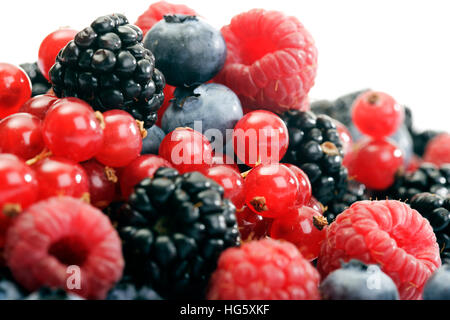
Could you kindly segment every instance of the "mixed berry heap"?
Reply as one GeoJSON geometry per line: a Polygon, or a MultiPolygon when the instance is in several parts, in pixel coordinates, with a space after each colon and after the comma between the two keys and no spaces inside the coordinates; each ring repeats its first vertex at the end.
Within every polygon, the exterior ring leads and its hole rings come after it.
{"type": "Polygon", "coordinates": [[[427,193],[419,193],[412,198],[410,204],[411,207],[421,213],[424,217],[428,219],[436,235],[440,247],[441,257],[442,260],[448,260],[450,256],[450,195],[444,198],[435,194],[427,193]]]}
{"type": "Polygon", "coordinates": [[[111,218],[117,221],[122,239],[127,271],[139,283],[148,284],[164,297],[173,298],[202,298],[209,276],[214,271],[219,254],[225,249],[239,244],[239,233],[237,228],[234,204],[223,198],[223,188],[211,180],[196,172],[180,175],[175,169],[161,168],[154,175],[153,179],[146,179],[137,185],[130,197],[128,204],[123,205],[111,218]]]}
{"type": "Polygon", "coordinates": [[[341,197],[345,192],[347,185],[347,169],[342,166],[343,156],[343,151],[342,146],[336,126],[332,119],[326,116],[322,115],[317,116],[310,112],[296,111],[289,111],[283,114],[283,118],[289,130],[289,147],[283,161],[294,164],[303,170],[307,174],[312,185],[313,194],[324,206],[330,202],[341,197]]]}
{"type": "Polygon", "coordinates": [[[146,127],[150,127],[155,123],[157,115],[156,113],[164,100],[163,90],[165,86],[165,79],[161,72],[155,68],[155,59],[152,53],[142,46],[143,32],[137,27],[128,23],[127,18],[120,14],[114,14],[97,18],[90,26],[78,33],[75,37],[59,54],[54,65],[50,71],[50,75],[54,93],[59,97],[77,97],[86,101],[97,110],[104,111],[112,109],[121,109],[127,111],[137,119],[144,122],[146,127]]]}

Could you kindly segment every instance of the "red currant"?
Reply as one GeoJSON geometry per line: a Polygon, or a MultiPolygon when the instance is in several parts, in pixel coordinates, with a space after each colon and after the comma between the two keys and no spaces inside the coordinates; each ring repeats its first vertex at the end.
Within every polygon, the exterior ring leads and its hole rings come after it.
{"type": "Polygon", "coordinates": [[[268,111],[258,110],[249,113],[239,120],[234,129],[233,136],[233,144],[235,152],[239,159],[252,167],[258,164],[266,164],[279,162],[285,154],[287,150],[289,141],[288,130],[283,120],[275,114],[268,111]]]}
{"type": "Polygon", "coordinates": [[[311,197],[310,201],[309,202],[306,206],[309,207],[318,212],[321,214],[325,213],[324,212],[324,207],[315,197],[311,197]]]}
{"type": "Polygon", "coordinates": [[[128,166],[124,167],[120,175],[120,187],[122,195],[126,200],[133,191],[134,186],[141,182],[144,178],[152,177],[158,168],[163,167],[173,167],[170,163],[162,157],[154,155],[142,155],[137,158],[131,162],[128,166]]]}
{"type": "Polygon", "coordinates": [[[160,127],[161,127],[161,122],[165,112],[169,106],[173,97],[176,87],[166,84],[163,91],[165,97],[164,102],[158,110],[157,114],[157,118],[156,125],[160,127]]]}
{"type": "Polygon", "coordinates": [[[41,131],[41,120],[35,116],[25,113],[17,113],[9,116],[0,121],[0,153],[9,153],[17,156],[24,160],[27,160],[32,158],[39,154],[44,148],[44,143],[41,131]]]}
{"type": "Polygon", "coordinates": [[[280,218],[275,219],[272,224],[270,231],[270,236],[275,239],[282,239],[290,242],[297,246],[297,247],[305,259],[312,260],[316,259],[319,255],[321,244],[325,240],[327,220],[318,212],[308,207],[305,206],[301,207],[290,208],[288,214],[280,218]]]}
{"type": "Polygon", "coordinates": [[[88,161],[81,164],[87,175],[89,179],[89,187],[90,201],[92,205],[98,208],[103,209],[107,207],[115,198],[116,192],[116,184],[118,180],[113,168],[106,167],[98,162],[94,159],[88,161]]]}
{"type": "Polygon", "coordinates": [[[242,208],[244,204],[245,199],[244,190],[244,181],[240,174],[235,170],[229,166],[225,165],[218,165],[207,168],[202,173],[219,184],[224,188],[224,197],[230,199],[236,207],[238,209],[242,208]]]}
{"type": "Polygon", "coordinates": [[[190,128],[178,128],[166,135],[166,136],[161,143],[159,150],[159,155],[171,163],[175,169],[182,173],[193,171],[201,171],[206,167],[212,166],[212,153],[213,153],[211,145],[207,138],[200,133],[190,128]]]}
{"type": "Polygon", "coordinates": [[[441,133],[429,141],[425,149],[424,157],[423,158],[425,162],[429,162],[435,164],[436,166],[440,166],[447,163],[450,163],[450,133],[441,133]]]}
{"type": "Polygon", "coordinates": [[[238,166],[232,157],[229,156],[225,154],[221,154],[216,152],[213,157],[212,160],[212,165],[222,165],[227,166],[236,171],[239,173],[240,171],[238,166]]]}
{"type": "Polygon", "coordinates": [[[11,114],[16,113],[19,109],[31,96],[31,82],[26,73],[22,69],[10,64],[4,63],[0,63],[0,119],[4,118],[11,114]]]}
{"type": "Polygon", "coordinates": [[[34,171],[15,155],[9,154],[0,154],[0,215],[6,209],[5,206],[10,205],[19,205],[21,209],[25,209],[36,201],[38,196],[38,184],[34,171]]]}
{"type": "Polygon", "coordinates": [[[81,162],[91,159],[98,151],[102,147],[103,141],[103,132],[100,121],[97,118],[95,113],[88,103],[76,98],[63,98],[53,105],[48,111],[43,124],[43,136],[46,145],[55,156],[61,156],[76,162],[81,162]]]}
{"type": "Polygon", "coordinates": [[[260,165],[251,170],[247,175],[244,182],[245,190],[245,199],[246,205],[256,213],[269,218],[279,217],[287,213],[289,207],[293,206],[296,202],[299,196],[299,184],[294,172],[284,165],[278,164],[270,164],[266,165],[260,165]]]}
{"type": "Polygon", "coordinates": [[[312,189],[311,184],[308,177],[305,172],[296,166],[291,164],[283,164],[287,167],[294,173],[298,181],[299,185],[299,192],[296,204],[300,206],[308,204],[311,198],[312,194],[312,189]]]}
{"type": "Polygon", "coordinates": [[[383,138],[394,134],[404,120],[404,108],[399,104],[390,96],[388,94],[381,92],[369,91],[360,95],[355,101],[353,105],[352,116],[353,121],[357,128],[364,134],[374,138],[383,138]]]}
{"type": "Polygon", "coordinates": [[[273,220],[269,218],[265,218],[255,213],[250,209],[245,206],[241,209],[236,211],[236,216],[241,237],[242,241],[248,241],[261,239],[267,237],[273,220]]]}
{"type": "Polygon", "coordinates": [[[4,248],[5,237],[6,233],[12,222],[15,215],[18,214],[36,201],[38,196],[38,183],[34,171],[16,156],[9,154],[0,154],[0,248],[4,248]]]}
{"type": "Polygon", "coordinates": [[[96,156],[96,159],[103,164],[112,167],[121,167],[126,166],[138,157],[142,149],[142,136],[141,131],[137,123],[133,117],[125,111],[117,110],[110,110],[103,114],[105,124],[103,145],[100,149],[96,156]]]}
{"type": "Polygon", "coordinates": [[[358,181],[366,185],[368,188],[376,190],[383,190],[391,186],[394,181],[396,173],[403,164],[403,158],[402,151],[393,143],[387,140],[368,140],[362,142],[352,156],[352,160],[349,165],[349,174],[355,178],[358,181]]]}
{"type": "Polygon", "coordinates": [[[351,152],[353,144],[353,140],[351,135],[350,132],[347,127],[340,122],[336,120],[334,120],[334,121],[336,125],[340,140],[341,140],[343,147],[344,157],[351,152]]]}
{"type": "Polygon", "coordinates": [[[41,200],[56,196],[70,196],[76,198],[82,198],[89,194],[89,179],[83,168],[75,162],[63,158],[55,157],[51,157],[39,161],[33,165],[39,185],[39,199],[41,200]]]}
{"type": "Polygon", "coordinates": [[[69,42],[69,41],[73,40],[77,32],[76,30],[65,28],[55,31],[49,34],[42,42],[39,49],[38,58],[38,66],[41,72],[48,81],[49,77],[48,73],[51,67],[55,64],[56,58],[61,49],[63,49],[69,42]]]}
{"type": "Polygon", "coordinates": [[[32,98],[25,102],[19,110],[19,112],[29,113],[34,115],[38,117],[39,119],[44,120],[46,114],[52,105],[58,101],[58,99],[56,96],[49,94],[45,94],[43,95],[39,95],[32,98]]]}

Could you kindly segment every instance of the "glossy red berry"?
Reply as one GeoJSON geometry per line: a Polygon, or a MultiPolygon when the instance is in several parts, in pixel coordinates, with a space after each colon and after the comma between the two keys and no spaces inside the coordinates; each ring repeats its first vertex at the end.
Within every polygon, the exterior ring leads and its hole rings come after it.
{"type": "Polygon", "coordinates": [[[387,137],[396,132],[396,131],[404,120],[404,107],[399,104],[389,95],[383,92],[367,91],[359,96],[354,102],[352,112],[352,119],[357,128],[364,134],[374,138],[382,138],[387,137]]]}
{"type": "Polygon", "coordinates": [[[240,171],[238,166],[235,160],[231,157],[226,154],[223,154],[215,152],[212,159],[212,165],[223,165],[227,166],[236,171],[239,173],[240,171]]]}
{"type": "Polygon", "coordinates": [[[89,179],[83,168],[75,162],[59,157],[51,157],[39,161],[32,166],[35,171],[39,186],[39,200],[46,199],[55,196],[70,196],[76,198],[84,198],[89,195],[89,179]]]}
{"type": "Polygon", "coordinates": [[[49,94],[45,94],[43,95],[39,95],[32,98],[25,102],[19,110],[19,112],[29,113],[38,117],[39,119],[44,120],[46,114],[52,105],[58,101],[58,99],[56,96],[49,94]]]}
{"type": "Polygon", "coordinates": [[[342,142],[344,157],[350,153],[352,149],[353,144],[353,140],[349,130],[348,129],[345,125],[340,122],[334,119],[341,143],[342,142]]]}
{"type": "Polygon", "coordinates": [[[450,163],[450,133],[443,133],[438,135],[429,141],[426,147],[424,157],[424,161],[432,163],[438,166],[448,163],[450,163]]]}
{"type": "Polygon", "coordinates": [[[111,110],[103,113],[103,116],[105,125],[103,145],[99,150],[96,156],[96,159],[103,164],[112,167],[122,167],[127,165],[138,157],[142,149],[142,135],[139,126],[133,117],[125,111],[117,110],[111,110]]]}
{"type": "Polygon", "coordinates": [[[13,154],[24,160],[27,160],[32,158],[39,154],[44,148],[44,143],[42,135],[42,130],[41,120],[35,116],[25,113],[16,113],[7,117],[0,121],[0,153],[8,153],[13,154]]]}
{"type": "Polygon", "coordinates": [[[0,63],[0,119],[4,118],[11,114],[16,113],[25,102],[30,99],[32,90],[31,87],[31,82],[26,73],[22,69],[7,63],[0,63]]]}
{"type": "Polygon", "coordinates": [[[308,177],[305,172],[296,166],[291,164],[283,164],[287,167],[294,173],[298,181],[299,185],[299,190],[298,197],[296,202],[296,206],[297,205],[301,206],[306,205],[310,202],[312,194],[312,189],[310,181],[308,177]]]}
{"type": "Polygon", "coordinates": [[[90,203],[94,206],[98,208],[103,209],[107,207],[115,198],[116,194],[116,186],[118,179],[114,170],[101,164],[94,159],[88,161],[81,164],[88,177],[89,181],[89,185],[90,203]]]}
{"type": "Polygon", "coordinates": [[[90,105],[80,99],[74,98],[63,98],[53,105],[48,111],[43,124],[43,136],[46,145],[55,156],[60,156],[78,162],[89,160],[101,149],[103,142],[103,132],[101,123],[90,105]]]}
{"type": "Polygon", "coordinates": [[[240,173],[236,172],[232,167],[225,165],[218,165],[207,168],[202,173],[219,184],[224,188],[224,198],[227,198],[231,200],[237,209],[243,208],[245,202],[244,187],[244,180],[240,173]]]}
{"type": "Polygon", "coordinates": [[[253,167],[257,164],[266,164],[279,162],[287,151],[289,140],[288,130],[282,119],[272,112],[262,110],[258,110],[247,114],[239,120],[234,129],[233,136],[233,144],[235,152],[239,159],[248,165],[253,167]]]}
{"type": "Polygon", "coordinates": [[[133,188],[145,178],[152,177],[158,168],[163,167],[173,167],[170,163],[162,157],[154,155],[142,155],[134,160],[120,172],[120,187],[123,198],[127,199],[133,191],[133,188]]]}
{"type": "Polygon", "coordinates": [[[306,206],[309,207],[318,212],[321,214],[323,214],[325,210],[324,211],[324,207],[315,197],[311,197],[310,201],[309,202],[306,206]]]}
{"type": "Polygon", "coordinates": [[[284,165],[280,164],[271,164],[267,165],[260,165],[251,170],[247,175],[244,182],[245,194],[245,199],[246,205],[256,213],[264,217],[273,218],[279,217],[288,213],[288,208],[294,206],[299,196],[299,184],[294,172],[284,165]]]}
{"type": "Polygon", "coordinates": [[[273,220],[269,218],[265,218],[255,213],[250,209],[246,205],[244,207],[236,211],[236,216],[241,237],[242,241],[247,241],[258,240],[267,237],[273,220]]]}
{"type": "Polygon", "coordinates": [[[368,140],[361,143],[361,144],[352,156],[352,160],[349,165],[349,174],[355,178],[358,181],[366,185],[368,188],[376,190],[383,190],[391,186],[394,181],[396,172],[398,171],[403,164],[403,156],[402,152],[394,143],[387,140],[368,140]]]}
{"type": "Polygon", "coordinates": [[[178,128],[166,135],[166,136],[160,144],[159,155],[171,163],[175,169],[182,173],[193,171],[202,171],[206,167],[212,166],[212,147],[208,139],[200,133],[190,128],[178,128]]]}
{"type": "Polygon", "coordinates": [[[327,220],[320,213],[309,207],[304,206],[289,209],[289,213],[281,218],[274,219],[270,231],[270,236],[275,239],[280,239],[288,241],[294,244],[299,250],[305,259],[312,260],[316,259],[319,254],[321,245],[326,236],[326,230],[327,220]]]}
{"type": "Polygon", "coordinates": [[[166,84],[166,85],[163,90],[164,96],[164,101],[160,108],[158,109],[157,116],[157,120],[155,124],[160,127],[162,126],[161,122],[165,112],[169,106],[171,102],[171,99],[173,99],[174,92],[176,88],[176,87],[166,84]]]}
{"type": "Polygon", "coordinates": [[[56,58],[61,49],[62,49],[72,40],[78,32],[75,30],[67,28],[63,28],[55,31],[49,34],[42,42],[39,49],[38,58],[38,66],[41,72],[48,81],[49,77],[48,73],[52,66],[55,64],[56,58]]]}

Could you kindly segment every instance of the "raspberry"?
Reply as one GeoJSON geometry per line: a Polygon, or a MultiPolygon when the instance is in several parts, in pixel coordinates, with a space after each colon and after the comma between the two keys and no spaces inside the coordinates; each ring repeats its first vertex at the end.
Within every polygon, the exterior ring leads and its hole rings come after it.
{"type": "Polygon", "coordinates": [[[424,285],[429,276],[442,264],[439,255],[439,248],[433,230],[428,221],[417,212],[402,202],[389,200],[383,201],[363,201],[355,203],[348,209],[339,215],[336,219],[327,229],[326,240],[323,242],[317,267],[323,277],[340,267],[341,261],[348,261],[352,259],[357,259],[367,264],[377,263],[385,273],[391,277],[397,286],[401,299],[417,299],[421,297],[424,285]]]}
{"type": "Polygon", "coordinates": [[[439,166],[446,163],[450,163],[450,133],[444,133],[437,136],[430,141],[427,146],[425,150],[424,160],[435,164],[439,166]]]}
{"type": "Polygon", "coordinates": [[[310,34],[296,18],[287,16],[280,12],[255,9],[239,14],[232,19],[230,24],[221,29],[227,45],[228,52],[226,64],[215,80],[228,86],[240,97],[243,107],[254,109],[265,108],[272,111],[280,113],[289,109],[301,109],[305,107],[303,102],[314,83],[317,67],[317,50],[310,34]]]}
{"type": "Polygon", "coordinates": [[[6,261],[12,272],[15,279],[28,290],[33,291],[43,286],[61,288],[87,298],[94,299],[104,299],[107,293],[121,277],[124,265],[121,248],[121,241],[109,220],[102,212],[81,201],[68,197],[56,197],[45,201],[39,202],[17,217],[7,234],[5,253],[6,261]],[[77,265],[80,269],[81,280],[80,289],[71,289],[67,287],[71,275],[67,268],[72,265],[77,265]]]}
{"type": "Polygon", "coordinates": [[[318,288],[320,276],[316,269],[308,262],[292,244],[269,239],[253,241],[244,244],[239,248],[229,248],[221,256],[218,263],[218,267],[212,276],[207,299],[215,300],[319,300],[319,292],[318,288]]]}
{"type": "Polygon", "coordinates": [[[193,16],[197,16],[197,13],[192,9],[185,5],[169,3],[165,1],[159,1],[152,4],[137,20],[135,24],[143,31],[144,35],[158,22],[163,19],[164,15],[173,14],[184,14],[193,16]]]}

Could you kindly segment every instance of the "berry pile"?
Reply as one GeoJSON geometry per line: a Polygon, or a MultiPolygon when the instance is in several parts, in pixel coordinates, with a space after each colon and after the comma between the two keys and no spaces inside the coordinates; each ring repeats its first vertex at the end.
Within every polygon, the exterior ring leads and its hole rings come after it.
{"type": "Polygon", "coordinates": [[[205,299],[390,299],[450,299],[449,268],[441,263],[450,261],[450,133],[415,130],[412,111],[383,91],[361,90],[331,101],[321,100],[309,104],[308,94],[315,81],[318,53],[311,35],[299,21],[280,12],[255,9],[237,15],[219,31],[189,7],[160,1],[152,4],[132,25],[123,14],[104,15],[81,31],[65,28],[56,30],[43,38],[34,64],[13,65],[0,62],[0,299],[57,300],[101,299],[118,300],[205,299]]]}

